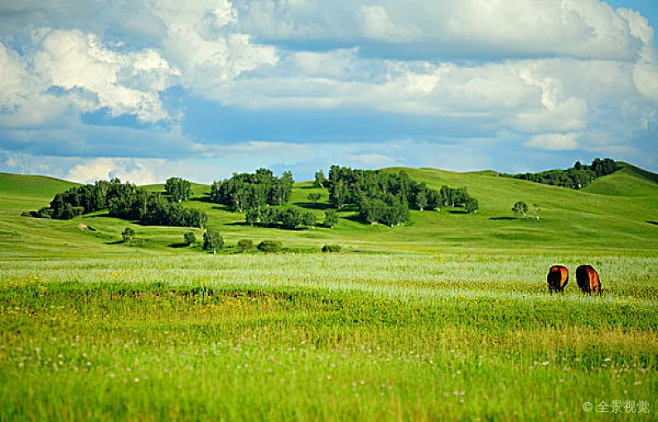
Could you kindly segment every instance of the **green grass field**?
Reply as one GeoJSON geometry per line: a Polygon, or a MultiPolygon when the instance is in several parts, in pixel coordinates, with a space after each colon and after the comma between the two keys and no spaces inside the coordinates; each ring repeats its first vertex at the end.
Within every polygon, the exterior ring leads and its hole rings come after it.
{"type": "MultiPolygon", "coordinates": [[[[215,256],[182,244],[184,228],[144,227],[98,214],[63,222],[20,217],[21,212],[46,206],[53,195],[71,184],[51,179],[0,174],[0,420],[603,420],[656,420],[658,401],[658,185],[654,175],[627,165],[623,170],[600,179],[581,192],[499,177],[494,172],[454,173],[428,169],[405,169],[412,178],[433,186],[466,186],[481,204],[477,215],[412,211],[412,222],[401,227],[365,226],[350,219],[353,212],[345,211],[336,229],[284,230],[243,226],[244,216],[204,201],[208,186],[194,185],[195,198],[184,205],[205,209],[226,240],[227,250],[215,256]],[[605,293],[599,298],[580,295],[573,273],[580,263],[591,263],[599,272],[605,293]],[[235,245],[239,239],[280,239],[288,251],[278,254],[238,253],[235,245]],[[566,264],[572,272],[565,294],[548,295],[545,280],[550,264],[566,264]],[[541,220],[516,219],[510,208],[519,200],[542,207],[541,220]],[[137,233],[134,242],[121,243],[121,231],[130,225],[137,233]],[[322,244],[343,245],[342,253],[320,254],[322,244]]],[[[307,182],[296,184],[292,201],[321,215],[328,196],[307,182]],[[309,204],[306,198],[311,191],[324,194],[319,204],[309,204]]]]}

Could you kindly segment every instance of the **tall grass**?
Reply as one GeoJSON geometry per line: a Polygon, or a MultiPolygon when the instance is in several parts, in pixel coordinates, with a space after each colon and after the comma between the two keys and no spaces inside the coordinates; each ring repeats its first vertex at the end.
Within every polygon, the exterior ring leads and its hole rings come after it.
{"type": "Polygon", "coordinates": [[[643,420],[654,418],[657,404],[658,294],[655,279],[656,256],[467,253],[443,254],[301,254],[180,257],[164,256],[115,260],[97,259],[0,262],[0,420],[445,420],[564,420],[599,419],[602,413],[583,411],[583,403],[646,402],[650,413],[623,413],[618,417],[643,420]],[[592,262],[599,270],[606,293],[602,298],[580,296],[573,280],[564,295],[548,295],[544,272],[554,263],[592,262]]]}

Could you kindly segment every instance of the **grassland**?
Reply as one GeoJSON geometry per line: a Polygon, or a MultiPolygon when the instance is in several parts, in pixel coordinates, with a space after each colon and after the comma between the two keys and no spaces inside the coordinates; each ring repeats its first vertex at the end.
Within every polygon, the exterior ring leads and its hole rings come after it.
{"type": "MultiPolygon", "coordinates": [[[[492,172],[459,174],[427,169],[405,169],[413,178],[435,185],[467,186],[482,208],[477,215],[413,211],[411,224],[400,227],[364,226],[350,219],[351,211],[343,212],[339,228],[292,231],[244,227],[243,217],[204,201],[204,186],[195,186],[196,198],[185,205],[207,209],[211,224],[221,228],[230,250],[215,256],[181,245],[184,228],[140,227],[99,214],[68,221],[50,221],[21,217],[19,212],[44,206],[67,183],[54,180],[0,175],[0,420],[601,420],[655,420],[658,403],[658,266],[657,185],[651,174],[630,166],[577,192],[498,177],[492,172]],[[549,266],[560,262],[572,269],[585,261],[596,266],[605,289],[603,297],[580,296],[573,275],[564,295],[548,295],[544,280],[549,266]],[[241,238],[281,240],[289,251],[281,254],[237,253],[232,247],[241,238]],[[515,219],[510,209],[517,199],[542,205],[541,221],[515,219]],[[344,252],[325,255],[317,251],[325,243],[343,244],[344,252]],[[118,242],[127,224],[138,232],[135,243],[118,242]]],[[[321,215],[327,192],[319,204],[306,203],[308,193],[317,191],[308,183],[297,184],[292,201],[321,215]]]]}

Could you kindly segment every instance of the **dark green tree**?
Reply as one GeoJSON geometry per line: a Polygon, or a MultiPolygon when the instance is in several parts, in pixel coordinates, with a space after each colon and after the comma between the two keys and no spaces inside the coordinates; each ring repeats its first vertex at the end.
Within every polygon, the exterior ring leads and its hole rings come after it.
{"type": "Polygon", "coordinates": [[[224,240],[220,232],[217,228],[208,228],[204,234],[204,241],[203,250],[212,250],[214,255],[218,249],[222,249],[224,245],[224,240]]]}
{"type": "Polygon", "coordinates": [[[173,177],[166,180],[165,187],[165,192],[171,197],[172,201],[180,203],[181,202],[189,199],[192,193],[191,189],[191,185],[189,181],[183,179],[178,177],[173,177]]]}
{"type": "Polygon", "coordinates": [[[523,217],[523,218],[527,219],[528,206],[525,202],[521,201],[517,201],[514,205],[513,209],[512,209],[516,215],[524,216],[523,217]]]}
{"type": "Polygon", "coordinates": [[[135,232],[132,228],[128,227],[122,232],[122,237],[124,242],[127,242],[132,240],[135,234],[135,232]]]}
{"type": "Polygon", "coordinates": [[[321,197],[321,195],[317,193],[310,193],[306,198],[314,203],[318,203],[317,202],[321,197]]]}
{"type": "Polygon", "coordinates": [[[184,240],[184,241],[188,246],[193,244],[196,243],[196,237],[194,233],[192,232],[187,232],[183,234],[184,240]]]}
{"type": "Polygon", "coordinates": [[[325,211],[325,219],[324,226],[330,228],[331,228],[335,227],[338,223],[338,215],[335,209],[328,209],[326,210],[325,211]]]}

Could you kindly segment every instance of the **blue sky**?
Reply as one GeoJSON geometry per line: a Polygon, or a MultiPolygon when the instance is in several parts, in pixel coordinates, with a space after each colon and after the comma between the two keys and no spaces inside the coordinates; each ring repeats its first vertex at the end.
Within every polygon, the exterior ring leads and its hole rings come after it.
{"type": "Polygon", "coordinates": [[[337,163],[359,169],[394,166],[429,167],[459,171],[490,169],[512,173],[569,167],[577,160],[588,162],[597,157],[612,157],[658,172],[658,73],[656,28],[658,9],[654,0],[527,0],[520,2],[429,0],[198,0],[194,2],[159,0],[120,2],[105,0],[6,0],[0,3],[0,171],[48,175],[81,182],[117,177],[137,183],[156,183],[174,175],[205,183],[264,166],[279,173],[290,168],[296,180],[310,180],[316,171],[337,163]]]}

